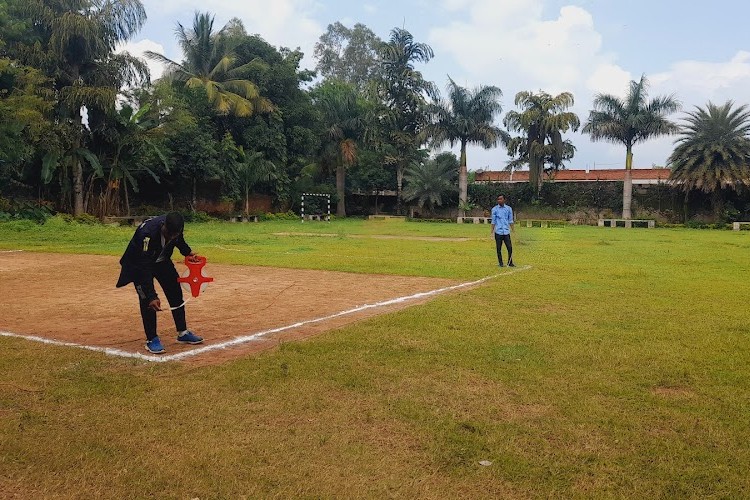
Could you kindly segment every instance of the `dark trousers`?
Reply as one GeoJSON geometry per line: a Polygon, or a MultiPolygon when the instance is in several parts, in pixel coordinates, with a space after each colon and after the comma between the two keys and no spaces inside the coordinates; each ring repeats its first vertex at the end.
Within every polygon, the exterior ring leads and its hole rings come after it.
{"type": "MultiPolygon", "coordinates": [[[[174,265],[170,260],[166,262],[158,263],[154,266],[154,277],[159,283],[171,307],[176,307],[183,304],[183,295],[181,285],[177,282],[178,274],[174,265]]],[[[139,296],[140,310],[144,328],[147,339],[151,340],[157,336],[157,312],[149,308],[149,301],[136,284],[136,289],[139,296]]],[[[177,331],[181,332],[187,329],[184,306],[173,310],[172,314],[177,331]]]]}
{"type": "Polygon", "coordinates": [[[505,244],[507,250],[508,256],[508,264],[512,263],[512,245],[511,238],[510,234],[506,235],[501,235],[496,233],[494,234],[496,245],[498,263],[503,266],[503,262],[501,250],[503,243],[505,244]]]}

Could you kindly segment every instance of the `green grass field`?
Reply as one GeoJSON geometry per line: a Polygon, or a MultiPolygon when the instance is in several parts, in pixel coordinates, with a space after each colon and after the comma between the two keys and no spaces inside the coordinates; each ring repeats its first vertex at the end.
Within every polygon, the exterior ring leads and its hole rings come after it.
{"type": "MultiPolygon", "coordinates": [[[[207,368],[175,363],[153,364],[0,337],[0,496],[82,498],[395,497],[470,498],[587,497],[750,498],[750,328],[747,321],[747,299],[750,294],[750,234],[725,231],[569,227],[557,229],[519,228],[515,236],[515,262],[534,266],[530,271],[490,280],[486,285],[356,324],[257,356],[207,368]]],[[[187,226],[186,240],[212,262],[470,279],[497,273],[488,226],[347,220],[325,223],[200,224],[187,226]],[[410,239],[422,236],[468,238],[463,241],[429,241],[410,239]]],[[[54,219],[43,226],[16,222],[0,224],[0,249],[120,255],[133,229],[70,225],[54,219]]],[[[79,299],[96,301],[84,290],[79,299]]]]}

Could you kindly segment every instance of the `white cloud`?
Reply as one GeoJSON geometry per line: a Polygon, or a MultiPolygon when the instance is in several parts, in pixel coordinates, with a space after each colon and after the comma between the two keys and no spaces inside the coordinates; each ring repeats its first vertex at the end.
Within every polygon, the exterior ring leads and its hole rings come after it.
{"type": "Polygon", "coordinates": [[[677,93],[677,97],[689,108],[695,105],[703,106],[710,100],[718,104],[722,103],[728,100],[733,100],[739,104],[744,104],[750,102],[750,52],[740,51],[729,60],[724,62],[684,61],[673,64],[668,71],[649,76],[653,92],[666,93],[677,93]]]}
{"type": "Polygon", "coordinates": [[[178,21],[187,27],[191,25],[194,11],[203,12],[208,11],[216,14],[215,26],[218,30],[233,17],[241,19],[248,33],[258,34],[273,45],[288,47],[292,49],[300,47],[305,54],[303,65],[309,67],[314,66],[312,55],[314,43],[324,30],[313,17],[319,6],[315,0],[222,0],[220,5],[213,5],[200,0],[163,0],[147,6],[150,16],[165,20],[172,28],[178,21]]]}
{"type": "MultiPolygon", "coordinates": [[[[505,112],[512,108],[512,99],[517,92],[524,90],[542,90],[554,94],[565,91],[573,92],[576,100],[574,110],[583,121],[587,115],[593,95],[598,92],[623,93],[630,78],[629,73],[617,65],[615,54],[604,52],[602,36],[596,29],[593,17],[587,10],[577,6],[564,6],[553,16],[545,16],[544,0],[443,0],[442,7],[459,18],[446,26],[431,29],[429,40],[436,52],[450,54],[463,74],[461,78],[477,84],[490,84],[500,86],[505,94],[505,112]]],[[[578,156],[598,157],[597,162],[613,162],[611,147],[591,144],[588,137],[577,134],[570,136],[579,149],[578,156]]],[[[501,168],[507,159],[501,148],[487,152],[474,148],[471,154],[477,162],[469,161],[479,167],[501,168]]],[[[585,163],[573,161],[571,168],[585,168],[585,163]]]]}
{"type": "Polygon", "coordinates": [[[622,97],[626,94],[629,83],[633,78],[631,74],[618,66],[611,64],[602,64],[595,69],[593,73],[586,81],[586,87],[594,93],[610,94],[622,97]]]}
{"type": "Polygon", "coordinates": [[[146,51],[150,51],[162,54],[165,54],[164,47],[160,44],[148,39],[144,39],[139,41],[133,42],[132,41],[120,46],[117,50],[117,52],[127,52],[136,57],[143,59],[147,64],[150,72],[151,80],[154,81],[161,77],[164,71],[164,66],[160,63],[146,58],[144,54],[146,51]]]}

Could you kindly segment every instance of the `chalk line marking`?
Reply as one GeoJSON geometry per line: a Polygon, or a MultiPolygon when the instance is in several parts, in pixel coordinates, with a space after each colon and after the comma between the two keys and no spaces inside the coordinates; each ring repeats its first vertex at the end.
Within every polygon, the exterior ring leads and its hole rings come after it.
{"type": "Polygon", "coordinates": [[[24,250],[0,250],[0,253],[17,253],[24,252],[24,250]]]}
{"type": "Polygon", "coordinates": [[[499,274],[488,276],[475,281],[467,282],[406,296],[399,297],[371,304],[367,304],[322,317],[300,322],[251,334],[236,337],[228,341],[204,346],[171,355],[150,355],[104,347],[91,346],[56,340],[30,335],[23,335],[5,331],[0,331],[0,337],[6,337],[19,338],[59,346],[74,347],[121,357],[132,358],[153,362],[165,362],[179,360],[216,350],[226,349],[235,346],[255,341],[265,336],[299,328],[304,326],[322,322],[368,310],[394,305],[438,295],[460,289],[476,286],[496,278],[507,276],[530,269],[533,267],[528,265],[499,274]]]}

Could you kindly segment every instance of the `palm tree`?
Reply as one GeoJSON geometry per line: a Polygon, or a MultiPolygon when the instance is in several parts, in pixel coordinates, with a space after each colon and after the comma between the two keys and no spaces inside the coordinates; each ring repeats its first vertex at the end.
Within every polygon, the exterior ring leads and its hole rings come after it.
{"type": "Polygon", "coordinates": [[[148,82],[148,70],[144,63],[126,53],[115,54],[116,48],[133,37],[145,23],[146,13],[140,0],[64,0],[56,2],[31,2],[27,7],[34,25],[40,36],[40,43],[17,49],[22,60],[36,67],[44,67],[48,74],[54,75],[58,101],[54,114],[61,132],[60,146],[44,157],[43,179],[48,182],[59,167],[70,168],[73,180],[74,212],[77,216],[84,212],[84,180],[83,159],[90,164],[96,175],[102,175],[101,165],[96,157],[84,145],[84,130],[81,110],[114,112],[117,95],[123,85],[148,82]]]}
{"type": "Polygon", "coordinates": [[[597,94],[594,99],[593,108],[582,131],[591,135],[592,142],[602,140],[618,144],[624,144],[626,148],[625,179],[623,189],[623,218],[631,219],[633,146],[636,144],[659,136],[675,134],[680,128],[666,117],[679,110],[681,105],[674,95],[661,96],[648,100],[648,82],[644,74],[638,82],[631,81],[626,95],[623,99],[609,94],[597,94]]]}
{"type": "Polygon", "coordinates": [[[485,149],[494,148],[501,139],[506,142],[510,139],[507,133],[494,125],[495,116],[503,110],[499,100],[502,95],[502,90],[494,86],[481,86],[471,91],[458,85],[449,76],[448,101],[439,100],[431,108],[434,119],[426,131],[438,148],[448,141],[452,148],[456,142],[460,144],[460,161],[458,181],[459,187],[459,217],[463,217],[467,201],[468,179],[466,149],[469,143],[481,144],[485,149]]]}
{"type": "Polygon", "coordinates": [[[550,164],[555,171],[574,156],[575,148],[570,141],[562,139],[562,134],[570,130],[576,131],[581,123],[575,113],[564,111],[575,104],[572,93],[566,92],[553,96],[545,92],[534,93],[524,91],[517,94],[514,101],[523,111],[509,111],[504,120],[505,126],[511,131],[522,132],[522,136],[510,139],[507,144],[509,156],[517,157],[508,164],[511,169],[525,165],[529,165],[530,181],[538,197],[540,193],[546,164],[550,164]]]}
{"type": "Polygon", "coordinates": [[[722,189],[726,187],[734,189],[741,185],[750,185],[750,110],[746,104],[735,108],[733,101],[727,101],[724,105],[718,106],[710,102],[703,108],[697,106],[694,111],[687,113],[686,123],[681,129],[681,137],[677,139],[675,148],[668,161],[671,167],[670,179],[679,184],[686,194],[695,188],[712,195],[712,203],[715,216],[720,216],[723,209],[722,189]]]}
{"type": "Polygon", "coordinates": [[[356,163],[358,155],[358,143],[365,139],[367,132],[365,122],[368,115],[358,101],[356,88],[352,85],[342,82],[333,81],[324,83],[314,91],[314,101],[321,113],[324,129],[324,134],[319,155],[319,160],[322,165],[334,169],[336,173],[337,207],[337,216],[346,217],[345,197],[346,177],[346,169],[356,163]]]}
{"type": "Polygon", "coordinates": [[[277,180],[278,176],[277,168],[274,163],[266,159],[262,152],[252,151],[247,151],[241,146],[237,148],[237,159],[234,163],[235,168],[240,187],[244,196],[244,212],[245,216],[249,216],[249,199],[252,189],[257,185],[264,182],[271,182],[277,180]]]}
{"type": "Polygon", "coordinates": [[[200,88],[204,90],[209,101],[220,115],[230,114],[241,117],[246,117],[258,113],[267,113],[273,110],[273,106],[269,100],[260,96],[258,88],[255,84],[244,77],[248,70],[264,65],[260,60],[254,60],[241,65],[233,52],[242,37],[229,35],[241,31],[241,24],[236,20],[232,20],[218,32],[214,33],[214,17],[207,13],[195,13],[192,30],[187,29],[179,22],[175,31],[176,37],[185,57],[183,63],[178,63],[160,54],[149,51],[146,56],[167,65],[166,79],[182,83],[188,88],[200,88]]]}
{"type": "Polygon", "coordinates": [[[405,170],[404,177],[407,183],[403,195],[406,201],[416,200],[420,209],[426,206],[429,211],[438,206],[442,206],[443,196],[450,193],[455,192],[455,166],[448,162],[440,162],[434,159],[424,162],[414,163],[405,170]]]}
{"type": "Polygon", "coordinates": [[[390,141],[396,151],[385,160],[396,167],[397,187],[397,211],[401,211],[403,177],[405,168],[410,165],[419,158],[419,151],[424,135],[421,133],[426,124],[427,97],[436,97],[437,93],[433,83],[424,79],[423,75],[413,67],[415,63],[427,63],[435,56],[432,48],[427,44],[416,42],[411,34],[404,29],[394,28],[388,42],[381,45],[379,52],[382,73],[379,85],[382,100],[393,115],[393,124],[390,130],[390,141]]]}

